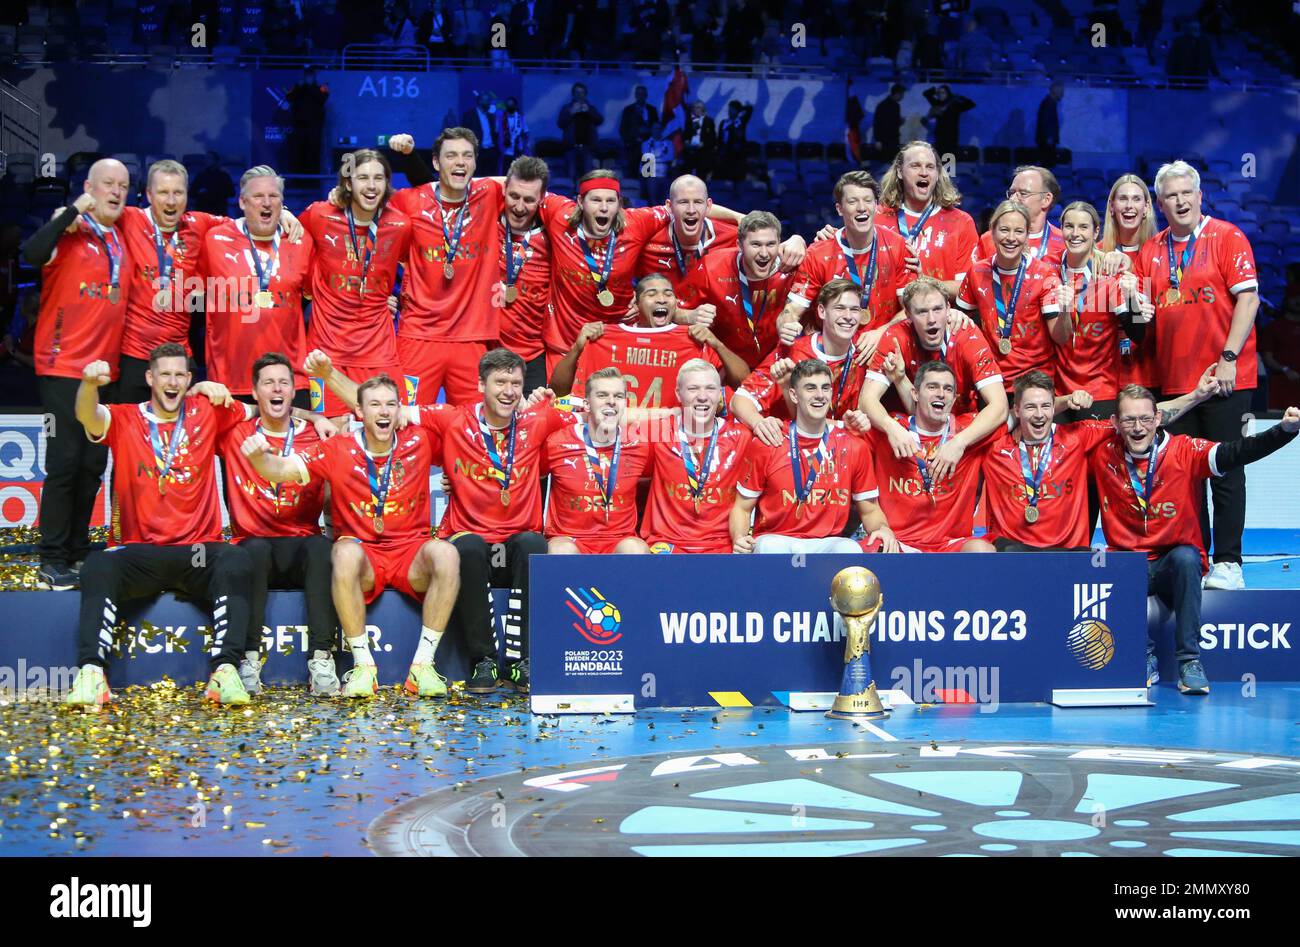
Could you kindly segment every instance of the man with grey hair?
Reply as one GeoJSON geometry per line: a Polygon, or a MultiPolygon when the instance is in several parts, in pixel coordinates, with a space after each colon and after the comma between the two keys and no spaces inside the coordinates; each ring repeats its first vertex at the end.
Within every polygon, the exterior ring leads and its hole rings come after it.
{"type": "MultiPolygon", "coordinates": [[[[1257,275],[1251,245],[1238,227],[1203,214],[1199,172],[1184,161],[1162,165],[1155,178],[1155,194],[1168,226],[1142,245],[1134,265],[1140,290],[1155,303],[1156,358],[1165,399],[1193,391],[1207,365],[1213,365],[1220,393],[1187,412],[1169,427],[1169,432],[1221,442],[1237,439],[1257,384],[1255,318],[1259,303],[1257,275]]],[[[1203,485],[1198,487],[1202,531],[1206,548],[1210,548],[1212,531],[1214,565],[1205,580],[1206,589],[1244,589],[1241,567],[1241,541],[1245,515],[1246,495],[1244,470],[1237,469],[1211,481],[1215,518],[1211,532],[1203,485]]]]}
{"type": "Polygon", "coordinates": [[[289,241],[283,227],[283,180],[271,166],[252,167],[242,175],[239,185],[239,204],[245,216],[210,228],[203,241],[199,269],[208,290],[207,349],[208,378],[225,384],[239,399],[252,403],[252,365],[265,352],[283,352],[295,367],[294,406],[310,408],[307,378],[301,367],[306,354],[302,293],[311,262],[314,245],[310,234],[303,234],[299,243],[289,241]]]}
{"type": "Polygon", "coordinates": [[[107,458],[106,449],[83,438],[74,412],[83,366],[96,361],[106,363],[111,391],[117,378],[131,261],[118,224],[130,190],[127,167],[115,159],[100,159],[91,166],[81,194],[26,241],[21,250],[26,263],[40,270],[42,284],[34,356],[46,426],[45,455],[46,474],[41,497],[38,583],[44,588],[64,590],[76,587],[78,565],[89,552],[89,525],[107,458]]]}
{"type": "MultiPolygon", "coordinates": [[[[1048,169],[1040,166],[1025,165],[1016,168],[1006,198],[1022,203],[1030,214],[1029,231],[1025,254],[1031,260],[1040,259],[1059,268],[1065,251],[1065,243],[1062,231],[1048,221],[1048,214],[1060,198],[1061,190],[1055,175],[1048,169]]],[[[992,257],[995,248],[992,231],[988,230],[981,236],[977,253],[980,260],[992,257]]]]}

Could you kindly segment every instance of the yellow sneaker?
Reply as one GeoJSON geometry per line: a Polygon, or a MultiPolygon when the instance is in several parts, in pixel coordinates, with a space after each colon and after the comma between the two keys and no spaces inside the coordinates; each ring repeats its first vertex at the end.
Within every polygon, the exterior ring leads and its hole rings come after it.
{"type": "Polygon", "coordinates": [[[64,699],[64,704],[72,706],[86,706],[98,711],[101,707],[111,702],[112,695],[102,668],[93,664],[87,664],[79,669],[71,689],[64,699]]]}
{"type": "Polygon", "coordinates": [[[250,697],[236,668],[230,664],[222,664],[211,675],[205,695],[206,698],[222,705],[241,705],[249,703],[250,697]]]}
{"type": "Polygon", "coordinates": [[[438,673],[434,665],[430,664],[413,664],[410,668],[404,687],[408,693],[422,697],[445,697],[448,691],[446,679],[438,673]]]}
{"type": "Polygon", "coordinates": [[[377,673],[377,666],[360,664],[355,666],[345,674],[343,679],[342,696],[348,698],[370,698],[378,694],[377,673]]]}

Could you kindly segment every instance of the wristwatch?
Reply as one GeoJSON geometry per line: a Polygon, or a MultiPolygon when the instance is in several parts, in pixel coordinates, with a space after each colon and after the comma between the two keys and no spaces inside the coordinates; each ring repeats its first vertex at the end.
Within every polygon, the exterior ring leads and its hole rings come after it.
{"type": "Polygon", "coordinates": [[[1238,359],[1238,354],[1226,349],[1221,352],[1221,358],[1225,361],[1230,362],[1234,362],[1238,359]]]}

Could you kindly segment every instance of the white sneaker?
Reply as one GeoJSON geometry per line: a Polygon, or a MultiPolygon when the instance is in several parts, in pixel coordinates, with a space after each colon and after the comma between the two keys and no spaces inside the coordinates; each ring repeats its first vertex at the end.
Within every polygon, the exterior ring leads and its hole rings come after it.
{"type": "Polygon", "coordinates": [[[1242,590],[1246,589],[1241,564],[1229,562],[1215,562],[1203,581],[1203,589],[1226,590],[1242,590]]]}
{"type": "Polygon", "coordinates": [[[247,652],[238,667],[238,672],[245,689],[250,696],[260,693],[262,689],[260,675],[262,664],[260,654],[253,652],[247,652]]]}
{"type": "Polygon", "coordinates": [[[314,651],[307,664],[309,675],[309,691],[312,696],[335,696],[339,693],[340,687],[333,656],[329,651],[314,651]]]}

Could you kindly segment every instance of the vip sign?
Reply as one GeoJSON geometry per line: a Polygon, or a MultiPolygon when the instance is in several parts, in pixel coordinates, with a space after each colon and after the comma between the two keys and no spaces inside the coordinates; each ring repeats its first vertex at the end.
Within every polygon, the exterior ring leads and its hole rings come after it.
{"type": "MultiPolygon", "coordinates": [[[[46,440],[43,431],[45,420],[40,414],[0,414],[0,527],[24,527],[37,525],[41,493],[45,479],[46,440]]],[[[92,516],[92,525],[103,525],[108,519],[108,492],[101,487],[92,516]]],[[[79,425],[76,430],[63,432],[65,437],[85,437],[79,425]]]]}

